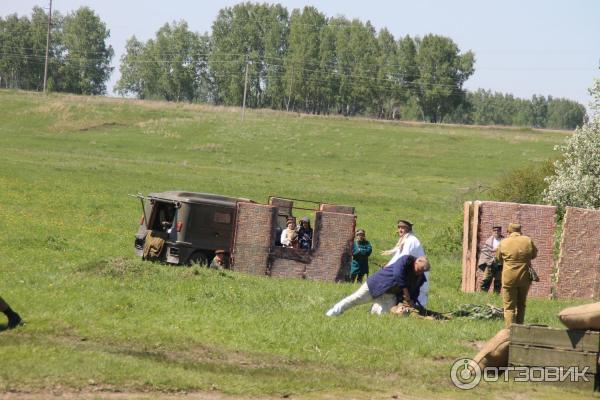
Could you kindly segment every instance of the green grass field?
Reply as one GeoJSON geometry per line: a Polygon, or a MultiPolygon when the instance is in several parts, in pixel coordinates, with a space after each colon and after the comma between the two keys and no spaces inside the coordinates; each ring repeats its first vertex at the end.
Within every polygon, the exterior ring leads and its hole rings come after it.
{"type": "MultiPolygon", "coordinates": [[[[43,95],[2,90],[0,96],[0,293],[28,322],[19,329],[0,332],[0,397],[30,394],[42,398],[56,392],[107,396],[120,391],[137,398],[184,392],[222,396],[282,396],[320,398],[422,398],[590,398],[590,393],[518,384],[488,384],[464,393],[453,387],[448,376],[455,358],[475,355],[475,342],[487,340],[503,325],[502,321],[476,321],[460,318],[445,322],[367,314],[368,306],[357,307],[338,318],[325,318],[326,309],[356,287],[352,285],[276,279],[140,262],[133,255],[133,237],[140,219],[140,205],[128,193],[182,189],[245,197],[264,202],[271,195],[355,205],[359,226],[365,228],[374,248],[373,264],[386,261],[379,253],[395,244],[395,221],[401,217],[415,222],[415,230],[432,259],[430,308],[447,312],[464,303],[501,303],[498,297],[460,293],[462,201],[486,197],[485,189],[505,171],[554,156],[553,146],[565,140],[565,132],[398,123],[369,120],[321,117],[250,110],[242,123],[239,109],[58,95],[43,95]]],[[[527,322],[560,326],[555,314],[570,302],[530,299],[527,322]]]]}

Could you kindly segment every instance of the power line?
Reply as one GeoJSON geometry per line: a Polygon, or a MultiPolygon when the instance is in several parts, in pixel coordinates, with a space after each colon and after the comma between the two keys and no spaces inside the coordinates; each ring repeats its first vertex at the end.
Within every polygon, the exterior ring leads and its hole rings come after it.
{"type": "MultiPolygon", "coordinates": [[[[339,71],[332,68],[319,68],[317,69],[296,67],[296,71],[301,71],[316,74],[323,74],[339,78],[354,79],[372,81],[383,81],[392,84],[417,86],[418,85],[407,81],[402,81],[386,78],[382,78],[374,76],[345,73],[339,71]]],[[[129,63],[134,64],[172,64],[173,60],[164,60],[130,60],[129,63]]],[[[98,61],[105,61],[105,58],[95,58],[69,57],[64,60],[79,62],[87,62],[92,63],[98,61]]],[[[236,60],[210,60],[202,62],[205,64],[228,64],[243,65],[243,62],[236,60]]],[[[418,86],[435,87],[444,87],[459,90],[457,86],[453,84],[431,83],[426,83],[422,82],[418,86]]],[[[28,60],[42,60],[44,56],[30,56],[12,53],[18,58],[28,60]]],[[[279,64],[272,64],[263,62],[257,64],[270,68],[284,70],[286,66],[279,64]]],[[[325,83],[330,82],[327,79],[314,76],[310,76],[308,79],[325,83]]],[[[11,55],[8,53],[0,53],[0,55],[11,55]]],[[[229,76],[238,76],[233,74],[229,74],[229,76]]]]}

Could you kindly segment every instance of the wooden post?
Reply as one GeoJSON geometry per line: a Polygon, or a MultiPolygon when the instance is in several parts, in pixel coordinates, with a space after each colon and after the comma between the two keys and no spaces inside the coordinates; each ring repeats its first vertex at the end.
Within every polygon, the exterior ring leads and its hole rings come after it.
{"type": "Polygon", "coordinates": [[[46,93],[47,87],[47,77],[48,65],[49,49],[51,30],[51,26],[52,4],[52,0],[50,0],[49,5],[48,23],[47,34],[47,40],[45,56],[44,76],[43,81],[43,92],[46,93]]]}

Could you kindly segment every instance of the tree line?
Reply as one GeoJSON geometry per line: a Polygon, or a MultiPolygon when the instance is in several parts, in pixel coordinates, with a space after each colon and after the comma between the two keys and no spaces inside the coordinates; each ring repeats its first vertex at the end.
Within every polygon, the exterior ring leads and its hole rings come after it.
{"type": "Polygon", "coordinates": [[[467,92],[466,102],[448,117],[448,122],[483,125],[500,125],[529,126],[538,128],[561,129],[574,129],[587,121],[587,115],[585,107],[579,103],[571,100],[549,96],[533,95],[531,99],[525,99],[517,98],[512,95],[480,89],[473,92],[467,92]]]}
{"type": "MultiPolygon", "coordinates": [[[[106,84],[113,69],[110,65],[114,53],[112,47],[105,43],[109,36],[109,31],[99,17],[89,7],[83,7],[64,16],[57,12],[52,14],[51,39],[49,50],[48,77],[48,89],[54,91],[96,95],[106,93],[106,84]]],[[[4,18],[0,17],[0,87],[42,91],[48,27],[48,15],[41,7],[34,7],[30,18],[13,14],[4,18]]]]}
{"type": "MultiPolygon", "coordinates": [[[[385,28],[378,31],[368,22],[340,17],[329,18],[312,6],[290,12],[281,5],[242,3],[219,10],[209,35],[192,32],[185,21],[167,23],[158,30],[155,37],[144,42],[133,36],[126,42],[126,50],[120,61],[121,77],[114,88],[117,94],[146,99],[161,99],[172,101],[205,102],[220,105],[241,106],[245,98],[246,107],[269,108],[316,114],[365,115],[379,118],[484,124],[516,125],[571,129],[582,124],[586,117],[584,107],[573,101],[535,95],[529,100],[483,90],[468,93],[463,84],[474,73],[475,57],[472,51],[462,52],[450,38],[431,34],[420,37],[405,36],[397,39],[385,28]]],[[[65,17],[58,16],[53,26],[50,76],[52,90],[91,94],[104,94],[111,70],[112,47],[105,45],[109,34],[104,23],[88,8],[84,7],[65,17]]],[[[30,20],[13,15],[0,20],[0,50],[3,54],[0,69],[0,86],[39,90],[42,57],[45,46],[45,12],[35,7],[30,20]],[[9,33],[19,29],[26,33],[29,25],[29,33],[16,40],[9,33]],[[19,48],[29,49],[30,53],[15,51],[19,48]]]]}

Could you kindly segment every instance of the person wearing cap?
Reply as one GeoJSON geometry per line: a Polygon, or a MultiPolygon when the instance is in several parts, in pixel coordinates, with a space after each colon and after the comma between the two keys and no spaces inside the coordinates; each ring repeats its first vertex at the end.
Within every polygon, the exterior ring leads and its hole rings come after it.
{"type": "Polygon", "coordinates": [[[502,279],[502,294],[504,309],[504,316],[506,329],[513,323],[523,324],[524,322],[527,295],[533,278],[530,271],[531,265],[531,260],[535,259],[537,255],[537,249],[531,238],[521,234],[521,224],[511,223],[508,227],[509,236],[500,242],[496,252],[496,259],[503,264],[502,279]]]}
{"type": "Polygon", "coordinates": [[[484,271],[480,287],[481,291],[488,292],[493,280],[494,293],[500,293],[502,282],[501,284],[502,263],[495,258],[497,248],[500,242],[503,238],[501,226],[492,226],[493,234],[488,238],[481,249],[478,261],[478,267],[484,271]]]}
{"type": "MultiPolygon", "coordinates": [[[[392,249],[382,252],[382,255],[392,255],[392,257],[386,266],[392,264],[399,258],[405,255],[410,255],[414,257],[426,256],[423,248],[418,238],[413,233],[413,225],[410,221],[399,219],[397,225],[397,231],[399,239],[395,246],[392,249]]],[[[428,304],[429,281],[429,272],[427,271],[425,275],[427,279],[421,289],[421,293],[419,296],[419,303],[424,307],[428,304]]]]}
{"type": "Polygon", "coordinates": [[[286,224],[287,228],[282,231],[280,240],[283,247],[296,247],[298,240],[298,235],[295,229],[294,219],[288,219],[286,224]]]}
{"type": "Polygon", "coordinates": [[[304,217],[300,220],[300,224],[297,229],[299,248],[307,250],[310,250],[312,245],[313,230],[310,225],[310,221],[309,217],[304,217]]]}
{"type": "Polygon", "coordinates": [[[369,270],[368,259],[372,252],[372,247],[370,243],[366,238],[366,234],[364,229],[358,229],[355,238],[353,245],[353,257],[350,270],[350,280],[353,282],[361,282],[366,274],[368,277],[369,270]]]}
{"type": "Polygon", "coordinates": [[[400,301],[410,307],[414,307],[419,305],[418,299],[421,287],[426,281],[425,272],[430,271],[430,265],[426,257],[422,256],[417,258],[409,255],[405,255],[368,277],[366,282],[361,285],[354,293],[338,302],[326,312],[326,317],[338,316],[351,307],[373,301],[378,307],[371,309],[371,313],[378,314],[386,313],[400,301]],[[393,301],[386,300],[391,296],[393,301]]]}
{"type": "Polygon", "coordinates": [[[22,320],[19,314],[14,311],[2,297],[0,297],[0,311],[7,316],[8,320],[7,328],[12,329],[22,324],[22,320]]]}
{"type": "Polygon", "coordinates": [[[225,251],[221,249],[219,249],[215,251],[215,256],[211,262],[209,268],[221,270],[226,268],[225,251]]]}

